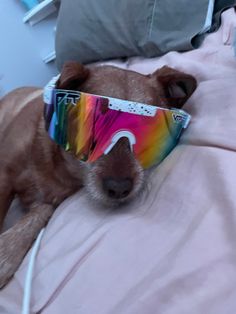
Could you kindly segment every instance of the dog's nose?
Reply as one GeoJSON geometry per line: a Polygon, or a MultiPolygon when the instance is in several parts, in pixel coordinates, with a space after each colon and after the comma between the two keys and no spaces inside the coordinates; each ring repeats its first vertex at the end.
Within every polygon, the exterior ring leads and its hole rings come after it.
{"type": "Polygon", "coordinates": [[[115,199],[119,199],[127,197],[130,193],[132,189],[133,185],[133,181],[129,178],[120,179],[110,178],[104,178],[103,181],[103,188],[106,194],[110,197],[115,199]]]}

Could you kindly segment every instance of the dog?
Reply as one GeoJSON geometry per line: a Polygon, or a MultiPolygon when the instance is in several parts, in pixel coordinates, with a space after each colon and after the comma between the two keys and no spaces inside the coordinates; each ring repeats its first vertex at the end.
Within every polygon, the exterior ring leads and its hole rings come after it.
{"type": "MultiPolygon", "coordinates": [[[[115,206],[131,200],[140,190],[144,181],[144,171],[136,159],[125,138],[120,139],[109,153],[101,157],[93,163],[86,165],[78,160],[71,154],[66,152],[50,139],[45,129],[44,104],[41,89],[30,87],[23,87],[13,91],[0,100],[0,225],[1,227],[13,199],[16,195],[24,207],[28,209],[28,213],[9,229],[0,235],[0,284],[1,288],[10,280],[41,229],[45,226],[56,208],[61,202],[84,186],[90,196],[96,201],[108,206],[115,206]]],[[[68,61],[63,67],[61,74],[56,84],[58,89],[75,90],[83,92],[128,100],[166,108],[174,107],[181,108],[198,86],[194,77],[166,66],[149,75],[145,75],[111,66],[85,66],[73,61],[68,61]]]]}

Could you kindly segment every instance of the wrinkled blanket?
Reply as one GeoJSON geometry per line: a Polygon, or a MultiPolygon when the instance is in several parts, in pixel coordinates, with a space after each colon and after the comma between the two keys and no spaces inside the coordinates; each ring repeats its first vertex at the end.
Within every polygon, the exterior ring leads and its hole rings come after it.
{"type": "MultiPolygon", "coordinates": [[[[138,199],[121,210],[113,210],[98,208],[88,200],[83,190],[68,199],[59,207],[50,221],[42,240],[34,273],[31,306],[32,313],[53,314],[186,314],[231,314],[236,312],[236,69],[236,61],[232,44],[233,34],[236,23],[236,15],[234,9],[229,9],[223,13],[222,24],[217,33],[210,34],[199,49],[184,53],[171,52],[158,59],[131,58],[126,62],[114,62],[116,65],[144,73],[149,73],[166,64],[196,76],[199,87],[183,109],[192,114],[191,124],[184,134],[179,144],[174,150],[151,175],[151,179],[138,199]]],[[[29,259],[29,253],[13,279],[0,294],[0,314],[13,314],[20,313],[24,281],[29,259]]]]}

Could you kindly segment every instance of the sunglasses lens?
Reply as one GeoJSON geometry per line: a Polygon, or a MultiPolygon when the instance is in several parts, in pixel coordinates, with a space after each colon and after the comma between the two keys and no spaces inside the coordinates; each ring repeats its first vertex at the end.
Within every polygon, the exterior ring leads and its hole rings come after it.
{"type": "Polygon", "coordinates": [[[45,113],[46,127],[52,139],[63,148],[72,152],[82,161],[94,162],[104,154],[108,154],[120,138],[127,137],[136,157],[139,161],[143,168],[148,168],[161,162],[170,152],[176,145],[183,129],[187,126],[190,116],[184,112],[176,109],[171,110],[109,98],[77,92],[59,90],[53,89],[52,103],[46,105],[45,113]],[[134,110],[135,106],[139,110],[134,110]]]}

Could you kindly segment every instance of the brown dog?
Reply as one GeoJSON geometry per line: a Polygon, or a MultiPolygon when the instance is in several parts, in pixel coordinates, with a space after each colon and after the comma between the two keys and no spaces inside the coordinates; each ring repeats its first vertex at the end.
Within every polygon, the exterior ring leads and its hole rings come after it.
{"type": "MultiPolygon", "coordinates": [[[[47,223],[55,208],[66,198],[84,186],[92,198],[108,206],[116,205],[129,200],[136,195],[143,183],[143,171],[130,150],[128,144],[125,139],[121,139],[115,146],[108,155],[105,155],[92,164],[85,166],[68,153],[66,153],[50,139],[45,129],[45,123],[43,114],[44,108],[41,89],[31,88],[20,88],[5,96],[0,102],[0,227],[15,195],[18,197],[25,208],[29,209],[28,213],[12,227],[0,235],[0,287],[4,286],[13,275],[41,229],[47,223]]],[[[64,67],[57,85],[58,88],[75,90],[118,98],[165,107],[181,107],[191,95],[196,87],[196,81],[192,76],[167,67],[164,67],[152,74],[147,76],[109,66],[86,67],[74,62],[67,62],[64,67]]]]}

